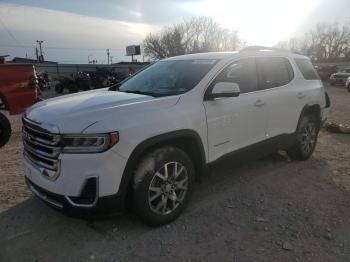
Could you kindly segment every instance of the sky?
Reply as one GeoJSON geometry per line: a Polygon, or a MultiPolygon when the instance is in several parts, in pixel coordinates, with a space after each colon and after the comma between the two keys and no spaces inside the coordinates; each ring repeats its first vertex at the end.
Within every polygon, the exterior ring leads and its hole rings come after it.
{"type": "MultiPolygon", "coordinates": [[[[16,56],[34,58],[35,54],[36,40],[42,40],[45,59],[62,63],[87,63],[89,59],[96,59],[100,63],[107,63],[106,49],[109,49],[114,62],[132,60],[124,54],[126,45],[141,44],[147,34],[157,32],[166,26],[197,16],[210,16],[223,27],[238,31],[240,37],[250,45],[261,45],[270,46],[289,38],[302,36],[318,23],[323,22],[337,22],[342,23],[350,21],[350,0],[201,0],[155,0],[151,1],[133,0],[62,0],[58,1],[42,0],[0,0],[0,55],[10,54],[10,59],[16,56]]],[[[142,62],[143,56],[135,57],[142,62]]]]}

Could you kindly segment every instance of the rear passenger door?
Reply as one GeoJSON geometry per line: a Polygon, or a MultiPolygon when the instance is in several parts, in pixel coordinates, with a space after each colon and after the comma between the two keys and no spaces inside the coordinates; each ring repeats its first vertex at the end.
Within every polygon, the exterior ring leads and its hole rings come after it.
{"type": "Polygon", "coordinates": [[[258,87],[261,92],[265,93],[266,100],[267,122],[267,138],[282,134],[290,133],[295,131],[297,120],[298,122],[299,109],[297,106],[297,100],[294,80],[294,71],[288,58],[282,57],[258,57],[256,59],[259,81],[258,87]]]}

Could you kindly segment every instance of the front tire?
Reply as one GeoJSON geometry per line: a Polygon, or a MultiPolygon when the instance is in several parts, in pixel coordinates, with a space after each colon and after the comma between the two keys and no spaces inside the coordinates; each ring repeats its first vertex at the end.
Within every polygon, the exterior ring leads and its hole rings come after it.
{"type": "Polygon", "coordinates": [[[136,214],[146,223],[152,226],[157,226],[169,223],[177,218],[186,206],[193,190],[195,173],[192,161],[185,152],[180,149],[173,147],[161,147],[151,152],[142,159],[137,167],[134,178],[133,189],[133,208],[136,214]]]}
{"type": "Polygon", "coordinates": [[[12,132],[11,127],[11,125],[7,117],[1,113],[0,114],[0,148],[6,144],[9,140],[12,132]]]}
{"type": "Polygon", "coordinates": [[[310,114],[311,115],[305,115],[301,117],[296,133],[296,137],[297,136],[295,145],[287,151],[289,155],[292,159],[299,160],[306,160],[310,158],[316,146],[319,129],[319,123],[314,116],[310,114]]]}

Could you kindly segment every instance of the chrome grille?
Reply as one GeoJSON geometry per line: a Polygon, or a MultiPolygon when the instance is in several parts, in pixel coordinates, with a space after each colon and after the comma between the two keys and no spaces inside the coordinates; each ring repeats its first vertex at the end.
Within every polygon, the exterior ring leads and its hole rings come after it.
{"type": "Polygon", "coordinates": [[[24,151],[24,155],[28,160],[41,169],[43,175],[47,176],[50,178],[54,178],[57,174],[59,170],[59,156],[61,152],[60,141],[60,135],[51,133],[37,124],[23,117],[23,126],[22,131],[23,137],[24,151]]]}

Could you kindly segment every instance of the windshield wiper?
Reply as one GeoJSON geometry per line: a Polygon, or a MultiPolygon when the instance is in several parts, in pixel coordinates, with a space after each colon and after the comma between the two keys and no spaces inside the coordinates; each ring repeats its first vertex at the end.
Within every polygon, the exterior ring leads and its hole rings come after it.
{"type": "Polygon", "coordinates": [[[145,95],[146,95],[154,97],[160,96],[161,95],[156,93],[144,91],[134,90],[130,90],[122,91],[118,90],[121,92],[130,93],[145,95]]]}
{"type": "Polygon", "coordinates": [[[121,82],[114,84],[110,86],[108,90],[111,91],[118,91],[120,86],[121,86],[121,82]]]}
{"type": "Polygon", "coordinates": [[[116,83],[118,84],[115,84],[111,86],[110,86],[108,90],[111,91],[116,91],[128,93],[133,93],[137,94],[153,96],[153,97],[157,95],[156,94],[151,92],[145,92],[137,90],[133,91],[131,90],[127,90],[125,91],[119,90],[119,88],[121,85],[121,83],[116,83]]]}

